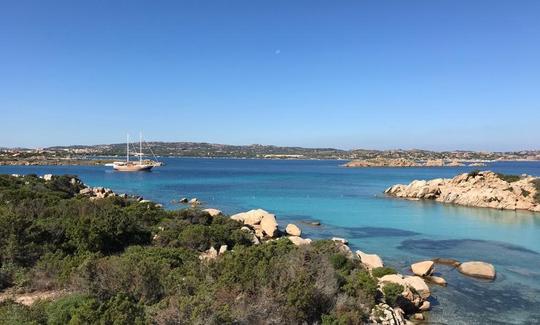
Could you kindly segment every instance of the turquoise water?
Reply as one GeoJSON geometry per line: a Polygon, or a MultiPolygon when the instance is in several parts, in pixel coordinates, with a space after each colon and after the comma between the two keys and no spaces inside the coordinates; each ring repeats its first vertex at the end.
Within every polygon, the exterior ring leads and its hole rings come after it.
{"type": "MultiPolygon", "coordinates": [[[[170,201],[184,197],[198,197],[206,206],[218,208],[227,213],[233,213],[253,208],[263,208],[277,214],[281,226],[293,221],[302,228],[307,237],[318,238],[341,236],[348,238],[354,248],[381,255],[387,264],[406,272],[410,263],[420,259],[439,257],[449,257],[464,261],[478,259],[493,263],[497,267],[498,277],[493,283],[463,277],[450,268],[438,267],[438,272],[449,281],[447,288],[433,287],[431,322],[451,324],[540,324],[540,214],[459,207],[428,202],[409,201],[387,198],[382,193],[388,186],[398,183],[407,183],[415,179],[450,177],[473,169],[467,167],[447,168],[386,168],[348,169],[340,167],[341,161],[289,161],[233,159],[171,159],[164,160],[168,164],[149,173],[117,173],[105,167],[71,166],[0,166],[0,173],[77,174],[89,185],[109,187],[116,191],[142,195],[146,198],[159,202],[170,208],[177,207],[170,201]],[[323,226],[315,227],[304,224],[303,220],[320,220],[323,226]]],[[[505,173],[540,175],[540,162],[499,162],[483,168],[505,173]]]]}

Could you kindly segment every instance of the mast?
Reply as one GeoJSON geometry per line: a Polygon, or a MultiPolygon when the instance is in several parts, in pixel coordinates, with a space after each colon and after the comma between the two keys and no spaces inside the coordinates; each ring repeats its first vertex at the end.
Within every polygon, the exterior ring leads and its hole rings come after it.
{"type": "Polygon", "coordinates": [[[126,162],[129,162],[129,134],[127,134],[126,149],[127,149],[126,152],[126,162]]]}
{"type": "Polygon", "coordinates": [[[140,132],[140,146],[139,161],[140,165],[142,165],[142,132],[140,132]]]}

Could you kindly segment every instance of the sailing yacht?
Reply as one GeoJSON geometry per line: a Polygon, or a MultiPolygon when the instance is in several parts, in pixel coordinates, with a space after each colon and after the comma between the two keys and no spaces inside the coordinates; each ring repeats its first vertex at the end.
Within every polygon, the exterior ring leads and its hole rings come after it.
{"type": "Polygon", "coordinates": [[[139,158],[139,161],[130,161],[130,147],[129,134],[127,135],[126,152],[126,162],[113,162],[113,168],[118,171],[132,172],[145,171],[150,171],[156,164],[143,162],[142,143],[142,133],[140,136],[140,150],[138,154],[139,158]]]}

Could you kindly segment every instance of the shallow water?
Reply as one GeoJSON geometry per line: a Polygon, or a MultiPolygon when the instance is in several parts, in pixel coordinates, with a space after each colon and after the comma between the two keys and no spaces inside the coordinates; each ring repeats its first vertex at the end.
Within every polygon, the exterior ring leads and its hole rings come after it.
{"type": "MultiPolygon", "coordinates": [[[[410,263],[422,259],[436,257],[448,257],[460,260],[482,260],[493,263],[497,267],[498,277],[493,283],[466,278],[451,268],[439,266],[437,270],[450,282],[447,288],[433,287],[433,310],[430,314],[431,323],[464,324],[509,324],[540,323],[540,214],[460,207],[429,202],[410,201],[387,198],[381,193],[389,186],[398,183],[407,183],[415,179],[426,179],[448,177],[474,169],[468,167],[444,168],[379,168],[349,169],[340,167],[338,161],[294,161],[227,159],[179,159],[171,158],[164,161],[168,164],[149,173],[119,173],[104,167],[72,166],[1,166],[0,173],[77,174],[89,185],[110,187],[117,192],[138,194],[172,208],[177,207],[170,201],[185,197],[197,197],[210,206],[232,213],[254,208],[263,208],[277,214],[279,223],[284,226],[289,221],[297,223],[308,237],[317,238],[340,236],[349,238],[352,247],[381,255],[386,263],[406,272],[410,263]],[[315,227],[301,223],[301,220],[320,220],[323,226],[315,227]]],[[[540,162],[498,162],[482,168],[510,174],[528,174],[540,176],[540,162]]]]}

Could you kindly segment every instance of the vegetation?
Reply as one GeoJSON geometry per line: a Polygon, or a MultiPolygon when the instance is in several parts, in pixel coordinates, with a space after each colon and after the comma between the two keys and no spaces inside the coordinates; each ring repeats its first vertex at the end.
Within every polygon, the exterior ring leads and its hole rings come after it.
{"type": "Polygon", "coordinates": [[[19,177],[0,175],[0,288],[10,293],[53,291],[63,293],[59,298],[37,302],[28,307],[9,300],[0,302],[0,324],[208,324],[293,323],[357,324],[365,322],[377,298],[377,282],[358,262],[346,258],[332,241],[316,241],[310,245],[298,247],[284,239],[257,245],[252,245],[250,233],[240,230],[242,225],[226,217],[210,217],[207,213],[194,209],[167,211],[151,203],[140,203],[133,199],[114,197],[94,200],[77,194],[84,185],[74,176],[62,176],[46,181],[34,175],[19,177]],[[230,251],[212,261],[200,261],[199,254],[211,247],[218,248],[227,244],[230,251]]]}
{"type": "Polygon", "coordinates": [[[532,181],[536,191],[534,198],[537,203],[540,204],[540,179],[536,179],[532,181]]]}
{"type": "Polygon", "coordinates": [[[510,175],[498,173],[495,174],[501,179],[509,183],[515,182],[520,180],[522,178],[518,175],[510,175]]]}
{"type": "Polygon", "coordinates": [[[382,290],[384,294],[387,304],[391,306],[396,306],[398,298],[404,290],[403,286],[395,283],[389,283],[384,286],[382,290]]]}
{"type": "Polygon", "coordinates": [[[377,278],[384,277],[382,276],[393,274],[397,274],[397,271],[394,269],[390,267],[377,267],[379,268],[374,268],[372,271],[372,275],[377,278]]]}

